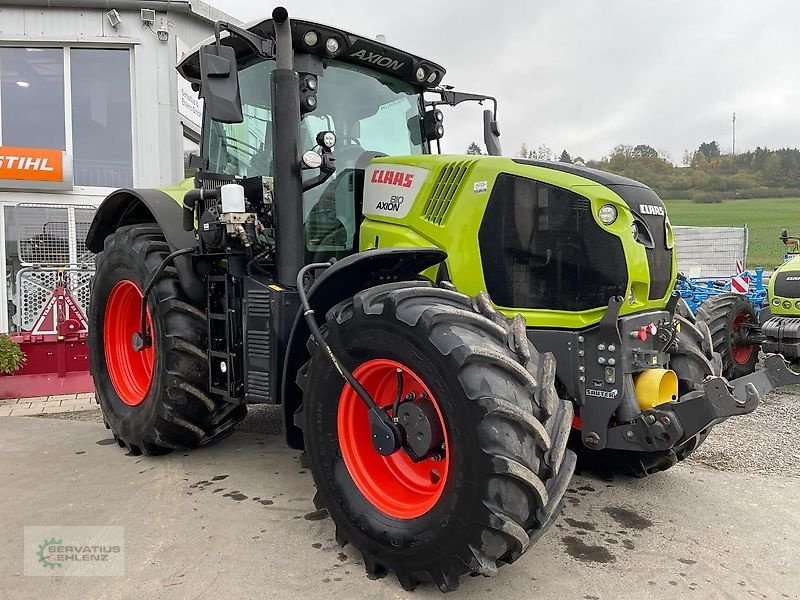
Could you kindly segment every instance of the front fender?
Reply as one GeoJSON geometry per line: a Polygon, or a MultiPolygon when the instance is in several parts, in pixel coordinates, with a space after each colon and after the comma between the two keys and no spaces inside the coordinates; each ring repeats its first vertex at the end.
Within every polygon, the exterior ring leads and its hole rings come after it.
{"type": "MultiPolygon", "coordinates": [[[[421,280],[420,272],[444,261],[447,256],[443,250],[436,248],[383,248],[370,250],[344,258],[326,270],[314,283],[308,292],[309,302],[320,325],[324,323],[326,313],[335,305],[370,287],[391,282],[421,280]]],[[[283,408],[286,437],[289,446],[300,450],[303,446],[302,430],[294,423],[295,413],[302,403],[302,391],[295,383],[296,373],[308,359],[306,345],[310,332],[301,311],[298,311],[288,340],[281,377],[281,400],[283,408]]]]}
{"type": "MultiPolygon", "coordinates": [[[[97,253],[103,250],[105,239],[121,227],[141,223],[157,223],[172,251],[196,245],[194,232],[183,231],[181,208],[175,198],[162,191],[154,189],[118,189],[105,198],[97,210],[88,232],[86,240],[87,248],[91,251],[97,253]]],[[[193,271],[191,256],[180,256],[174,262],[182,287],[192,302],[205,304],[205,289],[203,283],[193,271]]]]}

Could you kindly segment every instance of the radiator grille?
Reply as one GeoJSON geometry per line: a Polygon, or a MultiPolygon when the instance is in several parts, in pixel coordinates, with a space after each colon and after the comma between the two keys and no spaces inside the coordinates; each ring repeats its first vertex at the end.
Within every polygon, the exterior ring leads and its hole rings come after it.
{"type": "Polygon", "coordinates": [[[459,161],[447,165],[441,169],[431,194],[423,208],[422,218],[431,223],[440,226],[444,225],[449,210],[457,192],[468,170],[475,161],[459,161]]]}

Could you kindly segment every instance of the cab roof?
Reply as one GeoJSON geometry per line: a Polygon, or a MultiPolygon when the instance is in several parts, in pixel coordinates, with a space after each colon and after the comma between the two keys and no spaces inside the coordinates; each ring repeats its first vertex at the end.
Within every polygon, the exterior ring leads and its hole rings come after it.
{"type": "MultiPolygon", "coordinates": [[[[367,37],[351,33],[326,25],[292,18],[291,24],[293,47],[296,53],[316,54],[324,58],[332,58],[391,75],[422,89],[432,89],[440,83],[445,73],[445,69],[441,65],[367,37]],[[326,50],[326,43],[329,38],[337,39],[339,47],[337,53],[331,53],[326,50]],[[308,46],[306,34],[316,32],[316,43],[308,46]],[[424,70],[425,76],[421,83],[417,77],[417,72],[420,68],[424,70]]],[[[192,83],[200,83],[199,48],[215,41],[213,36],[200,44],[176,67],[181,76],[192,83]]],[[[272,19],[245,24],[244,28],[263,37],[275,39],[275,31],[272,19]]],[[[251,49],[241,40],[231,36],[224,36],[220,43],[234,48],[239,60],[251,55],[251,49]]]]}

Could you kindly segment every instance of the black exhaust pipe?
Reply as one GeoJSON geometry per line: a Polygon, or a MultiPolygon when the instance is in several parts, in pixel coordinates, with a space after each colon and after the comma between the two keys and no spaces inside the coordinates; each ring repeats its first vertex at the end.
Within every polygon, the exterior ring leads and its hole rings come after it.
{"type": "Polygon", "coordinates": [[[296,285],[297,274],[304,263],[305,249],[303,229],[302,181],[299,143],[300,109],[298,74],[293,70],[293,56],[291,26],[287,10],[278,6],[272,13],[276,39],[276,66],[271,75],[271,89],[273,113],[274,193],[274,209],[276,237],[276,267],[278,284],[289,287],[296,285]]]}

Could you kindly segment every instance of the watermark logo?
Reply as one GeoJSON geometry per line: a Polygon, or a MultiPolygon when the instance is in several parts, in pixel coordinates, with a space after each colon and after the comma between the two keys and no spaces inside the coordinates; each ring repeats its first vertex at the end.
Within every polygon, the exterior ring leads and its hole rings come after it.
{"type": "Polygon", "coordinates": [[[124,574],[124,528],[119,526],[51,526],[29,526],[24,528],[24,573],[29,576],[116,576],[124,574]]]}
{"type": "Polygon", "coordinates": [[[40,564],[45,567],[53,569],[62,567],[62,563],[56,561],[55,547],[62,544],[62,540],[58,540],[52,537],[50,540],[45,540],[39,547],[37,554],[40,564]]]}

